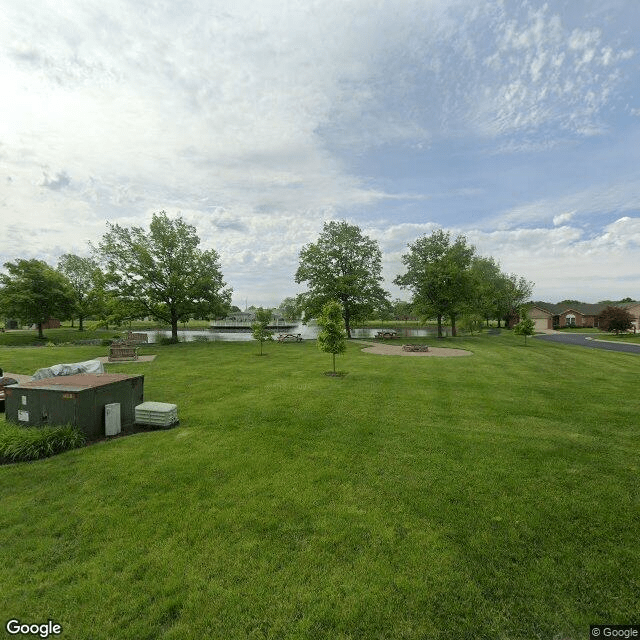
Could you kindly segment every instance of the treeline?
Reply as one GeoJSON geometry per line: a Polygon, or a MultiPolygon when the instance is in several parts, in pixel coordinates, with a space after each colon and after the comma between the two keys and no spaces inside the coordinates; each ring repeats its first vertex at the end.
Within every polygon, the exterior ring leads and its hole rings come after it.
{"type": "MultiPolygon", "coordinates": [[[[96,318],[106,327],[141,318],[150,317],[171,325],[173,340],[177,340],[178,324],[189,320],[224,317],[231,308],[231,289],[224,281],[217,252],[213,249],[201,250],[195,228],[180,217],[171,219],[163,211],[153,215],[149,230],[138,227],[127,228],[108,223],[108,230],[89,258],[65,253],[55,268],[40,260],[19,260],[4,264],[6,273],[0,274],[0,309],[3,315],[37,325],[42,338],[42,326],[50,318],[77,319],[81,331],[86,318],[96,318]]],[[[382,286],[382,254],[377,242],[362,233],[361,229],[344,221],[326,222],[316,242],[303,246],[294,282],[306,285],[306,291],[293,298],[286,298],[281,307],[288,316],[302,316],[305,321],[318,317],[327,301],[340,302],[348,337],[354,323],[373,318],[407,317],[436,318],[441,336],[443,319],[450,321],[454,336],[459,321],[470,331],[491,319],[508,322],[531,295],[533,284],[522,277],[503,273],[494,258],[479,256],[463,235],[452,238],[449,232],[439,230],[417,239],[402,257],[404,270],[393,282],[411,293],[411,302],[393,301],[382,286]]]]}
{"type": "MultiPolygon", "coordinates": [[[[395,302],[395,310],[438,320],[438,335],[442,336],[443,318],[448,320],[455,336],[458,319],[462,320],[466,329],[473,331],[490,319],[508,322],[518,315],[519,308],[531,295],[533,283],[517,275],[503,273],[495,259],[477,255],[476,250],[461,234],[453,239],[449,232],[438,230],[429,235],[424,235],[408,246],[408,250],[401,259],[405,269],[393,282],[411,293],[411,303],[395,302]]],[[[297,302],[306,320],[318,316],[327,301],[334,300],[341,302],[347,336],[355,323],[372,317],[387,318],[395,311],[389,293],[382,288],[382,254],[377,242],[362,234],[360,228],[343,221],[326,222],[317,241],[304,246],[300,254],[300,263],[294,279],[299,283],[306,283],[307,291],[298,296],[297,302]]]]}

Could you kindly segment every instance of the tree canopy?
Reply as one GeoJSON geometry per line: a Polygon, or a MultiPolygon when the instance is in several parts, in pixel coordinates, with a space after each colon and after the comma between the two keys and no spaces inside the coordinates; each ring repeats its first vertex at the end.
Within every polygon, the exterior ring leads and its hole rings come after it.
{"type": "Polygon", "coordinates": [[[42,325],[51,318],[65,319],[69,317],[72,309],[74,300],[71,286],[67,278],[43,261],[35,259],[26,260],[22,259],[12,262],[3,264],[8,273],[0,274],[0,304],[6,316],[19,318],[25,322],[37,324],[39,338],[43,337],[42,325]]]}
{"type": "Polygon", "coordinates": [[[621,331],[626,331],[632,328],[632,316],[626,309],[610,305],[603,309],[599,317],[599,327],[604,330],[610,332],[615,331],[616,335],[621,331]]]}
{"type": "Polygon", "coordinates": [[[442,319],[446,316],[450,317],[454,329],[456,316],[463,311],[471,295],[473,281],[469,267],[476,248],[467,244],[465,236],[458,236],[452,241],[450,233],[442,230],[436,230],[429,236],[424,235],[408,246],[410,251],[401,257],[406,269],[405,273],[397,276],[394,282],[403,288],[411,290],[413,294],[413,305],[425,316],[438,318],[438,337],[442,337],[442,319]]]}
{"type": "Polygon", "coordinates": [[[201,250],[195,227],[185,222],[181,216],[171,220],[165,211],[153,215],[148,233],[141,227],[124,228],[116,224],[107,223],[109,228],[99,245],[99,252],[106,264],[108,282],[115,293],[126,302],[138,305],[140,315],[148,315],[171,325],[172,340],[177,341],[178,323],[194,318],[205,318],[223,315],[229,307],[231,291],[223,280],[218,253],[214,250],[201,250]]]}
{"type": "Polygon", "coordinates": [[[81,257],[74,254],[63,254],[58,263],[58,271],[64,275],[70,283],[73,294],[73,306],[71,312],[79,321],[79,331],[83,331],[83,323],[85,318],[99,311],[104,302],[103,297],[103,278],[97,262],[91,258],[81,257]]]}
{"type": "Polygon", "coordinates": [[[303,312],[305,321],[318,316],[327,302],[337,300],[341,304],[344,323],[348,337],[351,337],[351,326],[353,322],[367,318],[385,303],[389,295],[382,287],[382,255],[377,242],[364,235],[359,227],[349,224],[345,221],[330,221],[325,224],[317,241],[304,246],[300,253],[299,266],[294,277],[297,283],[306,283],[308,291],[298,296],[299,305],[303,312]]]}

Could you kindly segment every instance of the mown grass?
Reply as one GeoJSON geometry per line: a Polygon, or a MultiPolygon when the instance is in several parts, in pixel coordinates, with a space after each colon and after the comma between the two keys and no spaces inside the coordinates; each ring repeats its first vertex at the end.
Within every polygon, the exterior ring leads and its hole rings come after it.
{"type": "MultiPolygon", "coordinates": [[[[564,638],[588,638],[589,623],[633,623],[640,586],[640,553],[637,537],[640,515],[637,378],[640,361],[636,356],[564,346],[502,334],[437,342],[474,351],[473,357],[451,359],[371,356],[353,342],[337,367],[349,374],[339,379],[325,376],[331,360],[311,343],[267,345],[262,358],[255,343],[189,343],[156,348],[155,362],[112,366],[109,370],[145,374],[145,399],[177,403],[181,423],[179,428],[121,438],[33,463],[0,467],[0,585],[0,609],[9,617],[62,623],[65,638],[179,639],[222,638],[564,638]]],[[[1,349],[4,369],[24,374],[51,363],[43,349],[1,349]]],[[[58,348],[64,361],[86,360],[93,356],[90,347],[58,348]]]]}
{"type": "Polygon", "coordinates": [[[81,332],[76,329],[66,327],[62,327],[57,329],[50,329],[44,330],[42,340],[38,336],[38,332],[34,330],[13,330],[0,333],[0,346],[41,346],[65,344],[69,344],[82,341],[97,340],[105,340],[123,336],[124,332],[118,329],[110,330],[104,330],[88,329],[81,332]]]}

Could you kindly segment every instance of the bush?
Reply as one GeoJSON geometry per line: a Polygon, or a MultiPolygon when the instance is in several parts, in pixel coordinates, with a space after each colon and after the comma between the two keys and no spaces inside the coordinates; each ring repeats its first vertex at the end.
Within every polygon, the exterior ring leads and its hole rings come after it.
{"type": "Polygon", "coordinates": [[[41,427],[22,427],[10,423],[0,424],[0,460],[7,462],[17,462],[34,460],[51,456],[67,450],[83,446],[85,442],[85,435],[78,429],[71,426],[41,427]]]}

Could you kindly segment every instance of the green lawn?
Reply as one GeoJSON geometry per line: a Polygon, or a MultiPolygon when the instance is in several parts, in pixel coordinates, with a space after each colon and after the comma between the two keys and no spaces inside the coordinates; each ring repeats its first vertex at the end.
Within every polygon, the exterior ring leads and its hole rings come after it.
{"type": "MultiPolygon", "coordinates": [[[[369,639],[588,639],[589,623],[636,624],[640,589],[640,434],[637,387],[640,357],[555,344],[504,335],[438,341],[438,345],[472,349],[473,357],[449,359],[368,355],[354,342],[337,362],[346,377],[326,377],[332,359],[311,344],[266,344],[263,358],[256,343],[196,343],[146,347],[159,355],[154,362],[109,366],[110,371],[145,373],[145,399],[177,403],[181,425],[174,429],[119,438],[37,462],[0,466],[0,612],[28,623],[52,619],[63,626],[63,639],[184,640],[247,638],[369,639]]],[[[86,360],[96,355],[96,347],[14,348],[0,348],[0,367],[24,374],[53,363],[86,360]]]]}

